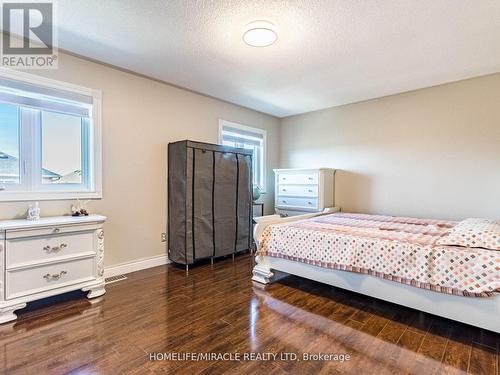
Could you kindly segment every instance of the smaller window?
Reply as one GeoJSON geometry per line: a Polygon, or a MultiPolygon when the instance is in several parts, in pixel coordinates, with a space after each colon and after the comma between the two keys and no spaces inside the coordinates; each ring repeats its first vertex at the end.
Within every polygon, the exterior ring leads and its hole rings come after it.
{"type": "Polygon", "coordinates": [[[266,170],[266,131],[264,130],[223,120],[219,120],[219,143],[222,145],[241,148],[248,149],[253,151],[253,184],[258,186],[262,192],[266,192],[266,185],[265,180],[266,170]]]}

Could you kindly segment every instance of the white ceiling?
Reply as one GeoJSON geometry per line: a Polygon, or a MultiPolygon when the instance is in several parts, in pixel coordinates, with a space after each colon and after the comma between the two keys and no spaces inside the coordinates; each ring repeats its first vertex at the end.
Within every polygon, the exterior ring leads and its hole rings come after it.
{"type": "Polygon", "coordinates": [[[402,92],[500,71],[500,0],[291,0],[287,1],[255,0],[244,1],[228,0],[58,0],[59,47],[63,49],[127,69],[205,94],[280,117],[402,92]],[[276,25],[279,35],[278,43],[266,48],[249,47],[242,42],[241,33],[247,23],[260,19],[269,20],[276,25]]]}

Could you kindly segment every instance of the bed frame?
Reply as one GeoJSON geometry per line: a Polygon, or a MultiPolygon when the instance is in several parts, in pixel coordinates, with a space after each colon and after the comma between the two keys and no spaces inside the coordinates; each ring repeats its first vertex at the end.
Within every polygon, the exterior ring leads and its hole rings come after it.
{"type": "MultiPolygon", "coordinates": [[[[296,261],[266,256],[257,255],[252,280],[262,284],[267,284],[277,280],[289,274],[295,275],[337,287],[422,311],[496,332],[500,334],[500,296],[486,297],[465,297],[436,292],[407,285],[364,274],[324,268],[296,261]]],[[[307,218],[332,212],[327,209],[324,213],[303,215],[287,218],[281,218],[275,215],[261,218],[254,229],[254,237],[259,249],[262,231],[269,225],[307,218]]]]}

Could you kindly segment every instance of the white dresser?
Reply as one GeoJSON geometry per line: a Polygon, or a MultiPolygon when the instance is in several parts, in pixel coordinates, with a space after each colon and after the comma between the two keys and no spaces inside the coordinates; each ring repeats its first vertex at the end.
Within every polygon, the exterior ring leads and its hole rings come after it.
{"type": "Polygon", "coordinates": [[[18,220],[0,221],[0,324],[17,319],[14,311],[25,307],[27,302],[79,289],[89,291],[88,298],[98,297],[104,294],[104,239],[103,224],[106,218],[97,214],[84,217],[74,217],[68,216],[44,218],[36,221],[18,220]]]}
{"type": "Polygon", "coordinates": [[[306,213],[321,211],[325,208],[334,206],[334,183],[335,169],[321,168],[319,169],[275,169],[275,206],[279,213],[291,216],[306,213]]]}

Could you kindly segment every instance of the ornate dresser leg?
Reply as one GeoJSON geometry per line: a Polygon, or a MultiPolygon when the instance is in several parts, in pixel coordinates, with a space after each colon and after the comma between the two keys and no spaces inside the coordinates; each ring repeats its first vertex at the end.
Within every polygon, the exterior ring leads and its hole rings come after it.
{"type": "Polygon", "coordinates": [[[3,323],[15,320],[17,319],[17,315],[13,312],[16,310],[22,309],[22,308],[26,307],[26,303],[21,303],[13,305],[4,307],[0,307],[0,324],[3,323]]]}
{"type": "Polygon", "coordinates": [[[83,289],[81,290],[85,292],[89,291],[88,295],[87,293],[87,298],[92,299],[90,298],[95,298],[104,295],[106,292],[104,282],[103,284],[90,287],[81,288],[83,289]]]}
{"type": "Polygon", "coordinates": [[[87,298],[93,298],[101,296],[105,294],[104,265],[104,229],[98,229],[95,233],[97,240],[97,280],[98,284],[82,288],[83,292],[90,291],[87,296],[87,298]]]}

